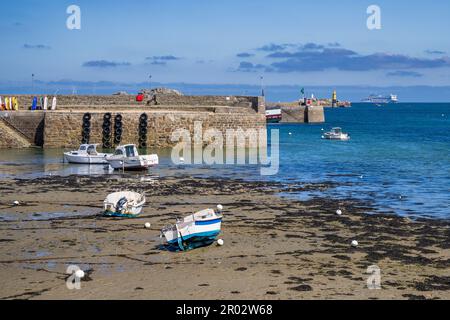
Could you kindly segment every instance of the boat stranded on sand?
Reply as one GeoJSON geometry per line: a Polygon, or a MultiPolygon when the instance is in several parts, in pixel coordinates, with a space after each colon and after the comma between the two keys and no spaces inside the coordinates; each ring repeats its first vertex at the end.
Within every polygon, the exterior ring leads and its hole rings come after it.
{"type": "Polygon", "coordinates": [[[178,220],[174,225],[167,226],[161,230],[161,237],[165,238],[169,247],[177,251],[184,251],[212,244],[221,231],[222,213],[222,206],[218,204],[217,210],[209,209],[203,210],[188,216],[183,219],[178,220]]]}
{"type": "Polygon", "coordinates": [[[138,216],[142,211],[142,209],[146,201],[145,195],[136,192],[129,191],[110,193],[104,201],[104,215],[114,217],[125,217],[129,218],[138,216]]]}
{"type": "Polygon", "coordinates": [[[145,170],[159,163],[159,159],[156,154],[148,155],[139,155],[135,144],[130,144],[117,147],[115,153],[111,156],[106,158],[111,167],[117,170],[145,170]]]}
{"type": "Polygon", "coordinates": [[[77,151],[64,152],[64,156],[65,160],[70,163],[81,164],[108,164],[107,157],[112,156],[112,154],[105,153],[101,153],[97,152],[96,147],[97,149],[97,144],[82,144],[77,151]]]}
{"type": "Polygon", "coordinates": [[[346,133],[342,132],[342,129],[338,127],[334,127],[330,132],[326,132],[322,137],[323,139],[334,140],[338,140],[345,141],[350,140],[350,137],[348,133],[346,133]]]}

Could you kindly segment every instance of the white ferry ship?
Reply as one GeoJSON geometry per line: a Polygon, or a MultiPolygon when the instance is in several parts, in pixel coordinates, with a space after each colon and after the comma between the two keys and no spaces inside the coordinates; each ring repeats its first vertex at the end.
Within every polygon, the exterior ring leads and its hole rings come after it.
{"type": "Polygon", "coordinates": [[[367,98],[362,100],[362,102],[369,103],[382,104],[393,103],[397,103],[398,101],[398,96],[393,94],[388,95],[390,96],[372,95],[371,95],[367,98]]]}

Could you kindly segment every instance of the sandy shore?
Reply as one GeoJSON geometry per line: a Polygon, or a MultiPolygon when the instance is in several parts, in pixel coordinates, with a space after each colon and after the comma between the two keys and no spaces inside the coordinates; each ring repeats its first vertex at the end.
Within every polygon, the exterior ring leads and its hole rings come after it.
{"type": "Polygon", "coordinates": [[[385,215],[370,215],[373,211],[370,205],[349,200],[316,199],[302,202],[278,196],[280,190],[287,193],[309,188],[327,188],[327,185],[293,186],[286,189],[276,184],[227,180],[180,178],[141,179],[134,176],[112,176],[90,177],[44,177],[32,180],[3,180],[0,185],[0,263],[0,299],[366,299],[450,299],[450,223],[446,221],[417,221],[385,215]],[[158,230],[187,213],[210,207],[214,208],[219,202],[226,209],[221,237],[226,242],[222,248],[215,245],[187,252],[175,253],[163,249],[158,230]],[[126,188],[145,190],[148,201],[143,214],[138,219],[117,219],[101,217],[102,203],[107,193],[126,188]],[[79,290],[69,290],[66,286],[68,265],[77,265],[87,272],[79,290]],[[366,268],[376,264],[381,270],[381,290],[368,290],[366,281],[369,276],[366,268]],[[360,245],[353,249],[350,244],[354,238],[360,245]],[[344,212],[341,217],[334,213],[339,207],[344,212]],[[151,222],[151,229],[144,229],[144,222],[151,222]],[[22,205],[12,206],[14,200],[19,200],[22,205]]]}

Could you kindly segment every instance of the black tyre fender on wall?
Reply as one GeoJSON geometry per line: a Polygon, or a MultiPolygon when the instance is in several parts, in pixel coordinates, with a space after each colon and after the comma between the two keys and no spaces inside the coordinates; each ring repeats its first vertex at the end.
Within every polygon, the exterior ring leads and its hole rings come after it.
{"type": "Polygon", "coordinates": [[[119,128],[115,128],[115,136],[121,136],[123,132],[122,128],[121,127],[119,128]]]}
{"type": "Polygon", "coordinates": [[[147,135],[148,131],[146,127],[142,127],[139,129],[139,133],[141,137],[142,136],[147,135]]]}
{"type": "Polygon", "coordinates": [[[111,126],[111,122],[108,120],[104,120],[102,127],[103,129],[108,128],[112,127],[111,126]]]}
{"type": "Polygon", "coordinates": [[[122,129],[122,122],[116,122],[115,124],[115,128],[118,129],[122,129]]]}
{"type": "Polygon", "coordinates": [[[91,119],[91,114],[89,113],[85,113],[83,116],[83,121],[87,122],[85,121],[90,121],[91,119]]]}
{"type": "Polygon", "coordinates": [[[144,114],[141,114],[140,119],[141,122],[145,122],[144,121],[146,122],[148,119],[148,115],[146,113],[142,113],[144,114]]]}

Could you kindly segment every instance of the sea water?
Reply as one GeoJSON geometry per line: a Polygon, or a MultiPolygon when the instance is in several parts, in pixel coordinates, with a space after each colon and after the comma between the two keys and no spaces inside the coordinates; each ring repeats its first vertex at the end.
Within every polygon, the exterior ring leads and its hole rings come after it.
{"type": "MultiPolygon", "coordinates": [[[[300,199],[307,199],[317,197],[328,197],[334,199],[356,199],[370,202],[377,212],[387,212],[414,217],[450,218],[450,104],[426,103],[414,104],[400,103],[380,106],[369,104],[355,104],[350,108],[325,109],[326,122],[319,124],[278,124],[268,125],[268,129],[278,129],[280,134],[280,165],[278,173],[272,176],[261,176],[259,167],[254,165],[218,165],[214,166],[200,165],[177,166],[171,163],[170,150],[148,150],[157,153],[160,157],[160,165],[151,171],[150,176],[184,175],[204,177],[214,176],[219,177],[272,181],[290,184],[327,183],[332,187],[319,191],[307,191],[288,195],[300,199]],[[350,141],[334,141],[322,140],[321,135],[333,127],[341,127],[352,136],[350,141]]],[[[112,170],[104,166],[71,165],[62,163],[62,149],[27,149],[2,151],[0,157],[0,183],[6,178],[32,178],[55,175],[92,175],[115,174],[112,170]]]]}

